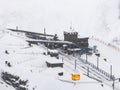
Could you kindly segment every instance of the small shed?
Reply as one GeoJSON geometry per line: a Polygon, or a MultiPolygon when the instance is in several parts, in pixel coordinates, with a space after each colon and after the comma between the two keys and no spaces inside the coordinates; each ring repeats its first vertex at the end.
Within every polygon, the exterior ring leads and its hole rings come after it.
{"type": "Polygon", "coordinates": [[[64,63],[61,62],[53,59],[53,60],[46,61],[47,68],[48,66],[49,68],[52,67],[50,68],[61,67],[62,68],[64,63]]]}

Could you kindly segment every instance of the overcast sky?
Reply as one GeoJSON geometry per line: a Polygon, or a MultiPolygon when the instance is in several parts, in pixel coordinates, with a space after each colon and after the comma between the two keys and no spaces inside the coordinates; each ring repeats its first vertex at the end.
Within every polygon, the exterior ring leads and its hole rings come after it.
{"type": "Polygon", "coordinates": [[[43,32],[43,28],[45,27],[47,32],[50,33],[54,34],[57,33],[61,35],[62,35],[62,31],[69,31],[71,24],[72,22],[72,25],[75,31],[78,31],[82,34],[80,35],[85,35],[94,33],[94,31],[103,29],[104,28],[103,22],[106,24],[106,22],[105,20],[109,11],[110,15],[112,13],[111,10],[115,12],[114,13],[112,17],[116,18],[119,16],[115,16],[117,13],[118,15],[117,2],[115,2],[119,0],[0,0],[0,25],[6,27],[10,28],[14,28],[19,25],[19,29],[22,29],[32,31],[43,32]]]}

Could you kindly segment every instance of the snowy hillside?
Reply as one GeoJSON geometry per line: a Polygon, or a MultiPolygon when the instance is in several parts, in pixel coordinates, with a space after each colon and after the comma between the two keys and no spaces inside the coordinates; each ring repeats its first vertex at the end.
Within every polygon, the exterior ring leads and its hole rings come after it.
{"type": "Polygon", "coordinates": [[[120,76],[120,60],[119,62],[120,54],[120,0],[16,0],[0,0],[0,90],[81,90],[79,89],[86,90],[113,90],[113,82],[115,83],[114,88],[116,90],[120,90],[120,84],[119,80],[120,76]],[[86,56],[84,53],[81,57],[77,54],[73,55],[67,55],[57,48],[57,52],[59,52],[59,57],[52,57],[46,54],[48,50],[43,44],[35,45],[30,46],[26,41],[28,38],[22,33],[16,33],[8,30],[5,28],[16,28],[18,25],[18,29],[35,32],[43,33],[45,28],[47,34],[53,34],[51,35],[57,34],[61,40],[63,37],[63,31],[70,31],[69,28],[70,27],[74,28],[71,30],[79,32],[79,36],[89,36],[89,46],[92,48],[97,45],[97,53],[100,53],[99,62],[99,67],[97,67],[98,61],[97,57],[94,52],[92,55],[86,56]],[[47,66],[46,62],[59,63],[63,63],[63,67],[51,68],[47,66]],[[71,77],[74,73],[80,74],[80,80],[76,81],[72,80],[71,77]],[[75,71],[75,60],[77,64],[75,71]],[[58,75],[62,72],[63,76],[58,75]],[[111,73],[111,65],[112,67],[112,76],[111,73]],[[116,80],[114,82],[114,76],[116,80]]]}
{"type": "MultiPolygon", "coordinates": [[[[102,77],[97,74],[97,72],[102,75],[102,72],[96,71],[95,72],[91,71],[93,69],[90,69],[90,76],[97,77],[95,78],[101,77],[101,79],[103,83],[100,82],[87,76],[86,77],[87,72],[85,69],[81,68],[83,66],[84,68],[84,63],[82,62],[77,61],[78,65],[77,66],[76,72],[74,68],[75,67],[74,63],[74,59],[77,59],[77,57],[68,56],[60,54],[59,59],[58,59],[54,57],[49,57],[51,56],[42,54],[48,50],[42,45],[38,45],[40,46],[33,45],[32,47],[29,47],[28,43],[22,37],[22,39],[17,37],[9,32],[2,32],[1,35],[2,36],[0,39],[0,64],[1,64],[0,68],[0,72],[8,72],[8,74],[10,74],[20,78],[19,80],[28,80],[26,86],[23,86],[29,90],[42,90],[40,89],[47,90],[55,90],[55,89],[59,90],[63,90],[67,89],[72,90],[77,90],[82,89],[87,90],[92,89],[105,90],[107,89],[112,90],[112,83],[110,80],[109,83],[106,79],[102,78],[104,75],[102,77]],[[64,64],[63,68],[57,67],[59,68],[47,68],[45,61],[62,62],[63,60],[64,64]],[[81,79],[78,81],[72,81],[71,76],[72,73],[78,73],[81,75],[81,79]],[[61,72],[63,72],[63,76],[60,76],[57,74],[61,72]],[[6,61],[10,63],[10,67],[7,63],[6,65],[6,61]],[[7,49],[7,54],[6,52],[7,49]]],[[[119,77],[120,75],[119,69],[118,68],[120,67],[118,58],[120,58],[119,54],[120,52],[117,51],[112,48],[108,47],[105,46],[105,45],[93,40],[94,39],[90,39],[90,46],[95,45],[99,46],[98,47],[99,52],[103,54],[102,55],[100,58],[100,63],[99,67],[109,73],[109,65],[112,64],[113,66],[113,74],[116,76],[114,77],[119,77]],[[103,59],[104,57],[108,59],[107,62],[104,62],[103,59]],[[111,53],[109,52],[110,49],[111,53]]],[[[12,86],[5,83],[1,77],[0,82],[0,88],[3,90],[16,90],[12,86]]],[[[96,65],[96,56],[92,55],[93,56],[88,56],[88,61],[96,65]]],[[[115,89],[118,90],[119,90],[119,83],[117,83],[115,89]]],[[[82,57],[84,60],[85,62],[85,59],[84,54],[82,57]]],[[[86,68],[86,63],[85,66],[86,68]]]]}

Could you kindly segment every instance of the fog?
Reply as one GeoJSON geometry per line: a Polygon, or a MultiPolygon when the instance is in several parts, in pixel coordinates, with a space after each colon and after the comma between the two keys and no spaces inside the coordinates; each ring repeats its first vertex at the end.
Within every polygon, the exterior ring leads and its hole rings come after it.
{"type": "MultiPolygon", "coordinates": [[[[106,29],[108,22],[110,19],[108,16],[108,14],[112,15],[112,20],[117,18],[119,16],[114,16],[118,14],[118,11],[119,13],[117,6],[118,3],[113,0],[0,0],[0,25],[8,28],[14,28],[17,26],[21,29],[30,31],[43,32],[43,29],[46,28],[46,32],[52,34],[53,34],[57,33],[59,37],[60,36],[63,35],[63,31],[69,31],[71,26],[72,26],[74,31],[78,31],[82,37],[83,36],[93,35],[97,32],[100,31],[102,36],[110,31],[106,29]],[[114,12],[116,14],[113,14],[113,10],[114,12]],[[105,18],[108,17],[107,19],[105,18]]],[[[115,0],[117,1],[119,0],[115,0]]]]}

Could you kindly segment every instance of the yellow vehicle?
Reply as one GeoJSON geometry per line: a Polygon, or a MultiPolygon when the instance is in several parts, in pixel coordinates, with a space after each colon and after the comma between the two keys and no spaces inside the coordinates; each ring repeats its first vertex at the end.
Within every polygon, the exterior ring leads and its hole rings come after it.
{"type": "Polygon", "coordinates": [[[74,81],[79,80],[80,80],[80,74],[72,74],[72,80],[76,80],[74,81]]]}

